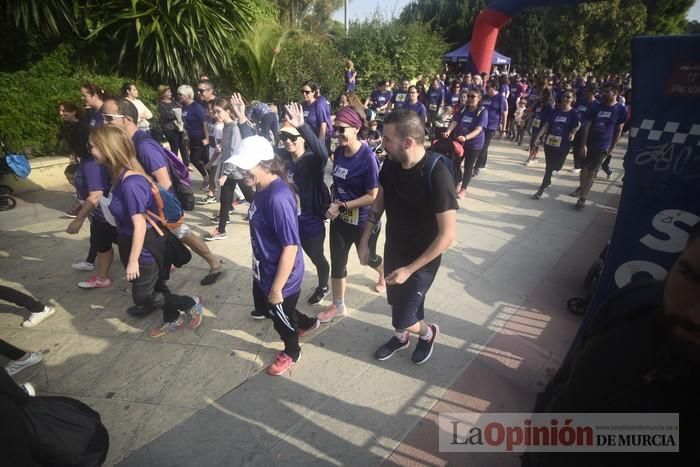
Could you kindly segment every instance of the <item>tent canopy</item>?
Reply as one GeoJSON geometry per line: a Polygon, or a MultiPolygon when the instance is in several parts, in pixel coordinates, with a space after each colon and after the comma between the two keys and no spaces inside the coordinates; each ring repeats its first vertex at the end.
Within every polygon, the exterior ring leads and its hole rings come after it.
{"type": "MultiPolygon", "coordinates": [[[[469,59],[471,42],[469,42],[456,49],[442,56],[446,61],[455,62],[465,62],[469,59]]],[[[497,65],[510,65],[512,59],[496,51],[494,51],[492,60],[492,64],[497,65]]]]}

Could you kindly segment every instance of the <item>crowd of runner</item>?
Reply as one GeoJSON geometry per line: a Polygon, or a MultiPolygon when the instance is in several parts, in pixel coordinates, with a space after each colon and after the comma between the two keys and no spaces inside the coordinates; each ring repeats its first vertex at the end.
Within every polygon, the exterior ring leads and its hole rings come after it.
{"type": "MultiPolygon", "coordinates": [[[[363,99],[355,93],[357,74],[349,61],[345,73],[346,91],[330,103],[313,80],[300,83],[298,103],[272,105],[234,95],[219,96],[213,82],[203,76],[194,86],[158,87],[157,122],[133,83],[125,83],[118,97],[108,93],[96,83],[85,83],[80,90],[84,105],[64,101],[57,106],[63,122],[62,135],[76,162],[65,172],[76,190],[77,204],[67,213],[72,219],[65,231],[76,235],[89,220],[89,243],[85,259],[72,267],[92,274],[76,286],[87,289],[109,288],[115,245],[131,286],[134,305],[124,312],[140,317],[161,309],[163,319],[147,333],[152,338],[200,326],[203,318],[203,297],[172,292],[166,284],[170,275],[189,260],[191,250],[205,260],[210,267],[201,284],[214,284],[225,272],[223,261],[208,248],[207,242],[227,240],[231,213],[243,210],[249,224],[252,253],[252,319],[271,319],[285,346],[267,370],[272,375],[282,374],[301,358],[299,338],[346,313],[347,263],[353,244],[362,263],[377,271],[376,293],[385,293],[392,308],[393,337],[376,350],[375,357],[381,361],[408,347],[410,333],[419,337],[411,359],[418,365],[430,358],[439,327],[424,320],[424,299],[440,265],[440,256],[455,238],[457,200],[465,197],[472,178],[487,168],[489,145],[495,139],[509,140],[518,145],[530,134],[526,165],[537,164],[540,146],[545,154],[545,177],[533,197],[539,200],[571,151],[580,181],[575,208],[583,209],[599,169],[610,175],[610,157],[629,118],[630,81],[616,76],[567,79],[546,73],[535,79],[515,74],[472,75],[467,73],[378,81],[375,90],[363,99]],[[330,294],[331,302],[313,318],[297,310],[304,270],[304,252],[315,268],[318,286],[306,300],[311,305],[319,304],[330,294]],[[199,205],[218,204],[218,213],[210,219],[216,228],[201,238],[183,220],[194,198],[199,205]],[[387,230],[383,255],[378,254],[378,239],[383,226],[387,230]],[[193,186],[191,175],[201,176],[201,186],[193,186]],[[330,258],[325,253],[327,230],[330,258]]],[[[33,311],[25,326],[36,326],[55,311],[26,297],[3,289],[3,297],[33,311]]],[[[40,355],[5,346],[11,374],[40,361],[40,355]]]]}

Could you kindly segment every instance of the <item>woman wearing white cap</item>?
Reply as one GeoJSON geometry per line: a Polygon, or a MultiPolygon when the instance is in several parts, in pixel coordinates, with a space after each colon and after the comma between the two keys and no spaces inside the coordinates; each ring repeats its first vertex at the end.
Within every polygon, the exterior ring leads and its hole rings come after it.
{"type": "Polygon", "coordinates": [[[319,327],[318,320],[304,315],[296,309],[304,273],[303,259],[298,230],[296,199],[287,183],[283,162],[274,158],[273,148],[264,137],[252,136],[243,140],[231,161],[237,166],[245,184],[257,186],[256,194],[249,210],[249,220],[252,249],[253,294],[256,310],[266,308],[286,348],[277,355],[276,361],[267,368],[268,375],[279,375],[288,370],[300,357],[299,337],[319,327]]]}

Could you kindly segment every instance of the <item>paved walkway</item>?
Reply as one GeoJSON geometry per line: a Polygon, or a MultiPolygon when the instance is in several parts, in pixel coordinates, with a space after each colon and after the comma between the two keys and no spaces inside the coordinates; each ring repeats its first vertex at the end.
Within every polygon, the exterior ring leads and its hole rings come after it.
{"type": "MultiPolygon", "coordinates": [[[[40,394],[70,395],[84,401],[100,412],[110,432],[111,446],[106,465],[140,466],[323,465],[518,465],[515,455],[450,456],[438,452],[436,421],[438,411],[504,412],[530,410],[535,394],[561,362],[579,322],[563,305],[569,297],[582,294],[582,277],[611,234],[619,192],[619,169],[610,180],[596,182],[589,206],[581,212],[573,210],[573,199],[565,195],[577,185],[577,176],[564,169],[540,202],[529,198],[541,181],[543,166],[524,167],[525,150],[496,140],[492,146],[488,169],[473,180],[468,198],[459,202],[457,243],[443,258],[442,266],[427,301],[427,318],[440,324],[441,333],[429,364],[414,366],[407,351],[383,363],[372,360],[373,351],[391,335],[390,314],[385,298],[369,290],[377,276],[351,256],[347,300],[351,313],[304,339],[302,360],[291,373],[274,379],[262,372],[282,347],[270,322],[248,319],[252,308],[249,235],[241,213],[234,215],[228,238],[209,245],[226,259],[227,273],[215,286],[199,286],[207,265],[198,257],[172,277],[171,288],[182,293],[201,294],[205,300],[205,318],[201,328],[154,340],[144,334],[160,316],[136,319],[124,313],[131,300],[121,265],[113,267],[111,289],[85,291],[74,285],[88,274],[74,272],[69,265],[87,254],[87,225],[78,237],[63,232],[69,221],[60,215],[71,203],[69,186],[57,191],[35,191],[21,195],[17,210],[0,213],[0,283],[25,289],[58,307],[55,315],[35,329],[21,329],[22,311],[0,302],[0,337],[15,345],[44,354],[44,363],[17,375],[18,382],[33,381],[40,394]]],[[[201,234],[210,230],[207,220],[213,206],[188,215],[188,222],[201,234]]],[[[315,287],[312,267],[304,281],[302,298],[315,287]]],[[[323,308],[303,304],[299,308],[312,316],[323,308]]]]}

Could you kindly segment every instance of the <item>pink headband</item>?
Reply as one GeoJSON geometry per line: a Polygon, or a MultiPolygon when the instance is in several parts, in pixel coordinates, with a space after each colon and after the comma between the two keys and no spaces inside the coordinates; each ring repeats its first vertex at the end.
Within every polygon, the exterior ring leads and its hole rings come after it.
{"type": "Polygon", "coordinates": [[[340,110],[336,113],[335,121],[344,123],[358,130],[362,128],[363,124],[361,117],[350,107],[345,107],[340,110]]]}

